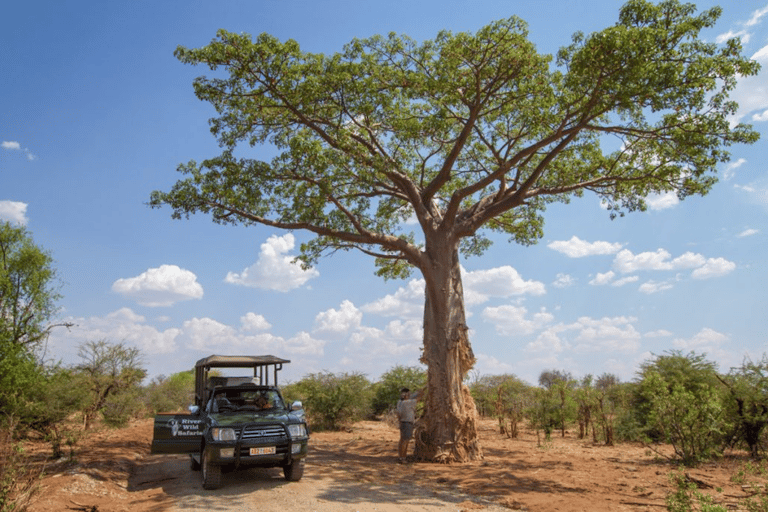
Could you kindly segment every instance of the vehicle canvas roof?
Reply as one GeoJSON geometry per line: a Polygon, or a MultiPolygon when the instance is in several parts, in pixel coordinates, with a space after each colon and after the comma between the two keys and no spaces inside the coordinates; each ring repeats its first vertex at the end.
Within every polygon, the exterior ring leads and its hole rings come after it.
{"type": "Polygon", "coordinates": [[[206,367],[230,368],[243,367],[250,367],[272,365],[280,365],[290,363],[290,360],[283,359],[270,355],[262,356],[212,355],[197,361],[195,368],[206,367]]]}

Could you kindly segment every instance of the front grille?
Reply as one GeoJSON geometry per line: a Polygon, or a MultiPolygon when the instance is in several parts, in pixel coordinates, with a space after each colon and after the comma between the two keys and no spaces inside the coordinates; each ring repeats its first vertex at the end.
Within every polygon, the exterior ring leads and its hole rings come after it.
{"type": "Polygon", "coordinates": [[[246,426],[242,435],[242,440],[256,440],[269,438],[274,439],[285,439],[286,437],[285,429],[279,425],[271,425],[267,426],[246,426]]]}

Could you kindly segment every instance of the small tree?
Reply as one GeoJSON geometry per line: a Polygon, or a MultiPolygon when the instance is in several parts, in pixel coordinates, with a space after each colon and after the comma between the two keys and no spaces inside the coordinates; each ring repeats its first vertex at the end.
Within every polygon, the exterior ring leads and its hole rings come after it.
{"type": "Polygon", "coordinates": [[[285,387],[286,394],[301,399],[304,403],[308,420],[312,428],[316,430],[337,430],[349,426],[352,422],[360,420],[370,415],[371,409],[371,384],[365,376],[359,373],[347,373],[337,374],[325,372],[310,374],[304,377],[298,382],[285,387]]]}
{"type": "Polygon", "coordinates": [[[194,387],[195,379],[194,370],[188,370],[190,371],[180,372],[167,377],[160,376],[155,378],[146,388],[144,394],[144,403],[149,412],[154,415],[160,412],[179,412],[183,411],[190,405],[194,403],[194,387]]]}
{"type": "Polygon", "coordinates": [[[737,440],[743,441],[748,447],[752,456],[757,458],[760,452],[762,435],[768,425],[768,358],[765,354],[760,362],[755,363],[748,359],[744,361],[741,367],[732,369],[728,375],[719,379],[728,389],[728,397],[726,404],[728,415],[734,425],[734,434],[737,440]]]}
{"type": "Polygon", "coordinates": [[[83,424],[84,430],[88,430],[97,414],[103,411],[107,404],[118,395],[130,392],[139,385],[146,375],[140,351],[136,348],[128,346],[124,343],[113,344],[105,340],[101,340],[84,343],[80,345],[78,353],[83,362],[75,368],[84,376],[86,385],[89,392],[89,399],[83,413],[84,417],[83,424]]]}
{"type": "Polygon", "coordinates": [[[685,465],[694,464],[717,455],[722,448],[725,436],[729,428],[724,409],[723,396],[724,386],[719,382],[715,363],[706,360],[704,356],[692,352],[684,356],[677,350],[666,355],[658,356],[652,361],[642,363],[639,391],[646,414],[646,427],[648,432],[672,444],[676,454],[685,465]]]}
{"type": "Polygon", "coordinates": [[[557,370],[548,370],[541,373],[539,379],[539,384],[549,390],[553,396],[557,404],[554,414],[553,420],[556,426],[560,427],[561,431],[561,437],[565,437],[566,424],[576,417],[577,407],[572,394],[577,382],[569,372],[557,370]]]}
{"type": "Polygon", "coordinates": [[[407,387],[413,391],[422,390],[426,384],[426,372],[423,368],[398,365],[384,373],[373,387],[372,411],[374,415],[379,415],[393,408],[400,397],[400,389],[407,387]]]}

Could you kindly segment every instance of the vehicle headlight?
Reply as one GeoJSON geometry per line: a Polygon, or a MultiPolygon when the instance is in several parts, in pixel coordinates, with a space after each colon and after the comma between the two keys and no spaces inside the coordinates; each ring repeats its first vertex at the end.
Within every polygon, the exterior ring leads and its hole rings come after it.
{"type": "Polygon", "coordinates": [[[293,438],[300,437],[306,437],[307,434],[305,424],[294,424],[288,426],[289,435],[293,438]]]}
{"type": "Polygon", "coordinates": [[[234,429],[230,428],[212,428],[211,433],[213,440],[218,441],[236,441],[236,434],[234,429]]]}

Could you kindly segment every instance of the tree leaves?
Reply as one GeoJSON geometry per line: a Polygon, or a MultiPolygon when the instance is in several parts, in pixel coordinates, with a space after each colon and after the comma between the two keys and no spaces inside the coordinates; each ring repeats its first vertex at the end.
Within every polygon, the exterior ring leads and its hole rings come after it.
{"type": "Polygon", "coordinates": [[[716,8],[697,14],[693,6],[670,0],[655,4],[641,0],[631,0],[620,10],[618,23],[592,35],[576,34],[571,45],[559,51],[555,67],[550,56],[538,54],[529,39],[525,23],[514,17],[493,22],[474,33],[441,32],[432,40],[418,42],[397,33],[353,40],[340,52],[328,55],[303,52],[296,40],[282,42],[267,33],[253,37],[220,30],[211,44],[197,49],[177,48],[175,55],[184,63],[207,66],[215,75],[194,80],[195,95],[214,106],[218,115],[211,120],[211,130],[223,148],[221,156],[178,167],[186,176],[167,193],[154,192],[151,206],[171,205],[175,218],[198,212],[211,214],[217,223],[262,223],[279,228],[308,230],[319,237],[306,246],[302,258],[308,264],[329,251],[357,249],[376,257],[384,275],[406,276],[402,263],[424,269],[422,250],[429,251],[432,237],[461,242],[466,254],[480,254],[488,245],[480,230],[501,231],[518,243],[533,244],[543,235],[543,212],[547,204],[592,190],[603,198],[613,216],[644,208],[647,194],[675,191],[680,198],[705,193],[715,184],[717,166],[729,159],[728,146],[757,141],[757,133],[745,126],[728,124],[735,105],[727,99],[739,76],[755,75],[759,66],[742,55],[738,40],[719,46],[698,39],[700,30],[713,26],[721,11],[716,8]],[[270,145],[277,155],[268,163],[248,158],[247,146],[270,145]],[[416,219],[420,235],[413,231],[406,218],[416,219]]]}

